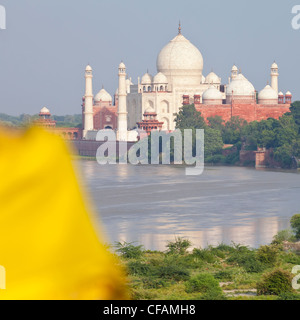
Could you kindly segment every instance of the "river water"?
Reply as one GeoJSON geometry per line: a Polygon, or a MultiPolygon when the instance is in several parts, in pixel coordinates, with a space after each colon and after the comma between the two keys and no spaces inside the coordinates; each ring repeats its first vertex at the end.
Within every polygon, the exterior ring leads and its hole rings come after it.
{"type": "Polygon", "coordinates": [[[289,227],[289,219],[294,214],[300,212],[300,173],[294,172],[274,171],[240,167],[205,167],[203,174],[196,176],[186,176],[183,167],[160,165],[156,166],[109,165],[103,166],[94,161],[80,161],[81,171],[95,206],[99,223],[103,225],[108,242],[112,243],[116,241],[136,242],[144,245],[146,249],[157,250],[164,250],[168,240],[174,240],[175,236],[186,237],[192,241],[194,247],[204,247],[221,243],[239,243],[254,247],[271,242],[273,237],[278,231],[289,227]]]}

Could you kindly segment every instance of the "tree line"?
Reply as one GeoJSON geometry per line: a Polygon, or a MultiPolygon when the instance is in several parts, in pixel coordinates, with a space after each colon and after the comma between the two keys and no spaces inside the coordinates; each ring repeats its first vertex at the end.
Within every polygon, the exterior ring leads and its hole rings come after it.
{"type": "Polygon", "coordinates": [[[239,117],[232,117],[230,121],[225,122],[220,116],[208,117],[206,122],[199,111],[196,110],[193,104],[182,107],[175,118],[176,128],[181,129],[205,129],[205,162],[234,164],[239,162],[239,153],[242,148],[245,150],[256,150],[259,148],[273,149],[273,159],[284,168],[290,168],[296,164],[300,158],[300,101],[296,101],[291,106],[289,112],[277,119],[270,118],[266,120],[248,122],[239,117]],[[233,145],[230,152],[225,156],[223,148],[224,144],[233,145]]]}

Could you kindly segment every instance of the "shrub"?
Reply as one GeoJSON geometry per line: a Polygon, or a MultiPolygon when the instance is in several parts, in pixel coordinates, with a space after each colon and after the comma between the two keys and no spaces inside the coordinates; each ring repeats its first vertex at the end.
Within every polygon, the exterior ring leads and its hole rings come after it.
{"type": "Polygon", "coordinates": [[[193,251],[193,256],[197,257],[197,258],[207,262],[208,263],[212,263],[216,262],[217,259],[216,258],[210,251],[209,249],[194,248],[193,251]]]}
{"type": "Polygon", "coordinates": [[[226,157],[220,154],[215,154],[217,155],[213,155],[206,158],[205,161],[207,163],[225,163],[226,159],[226,157]]]}
{"type": "Polygon", "coordinates": [[[168,248],[167,253],[174,254],[180,254],[182,255],[187,253],[187,249],[192,245],[190,241],[181,237],[175,237],[175,242],[169,241],[168,242],[166,246],[168,248]]]}
{"type": "Polygon", "coordinates": [[[150,266],[149,265],[142,262],[138,260],[134,260],[136,261],[132,261],[128,262],[127,267],[129,274],[134,275],[139,275],[144,276],[148,274],[149,274],[150,268],[150,266]]]}
{"type": "Polygon", "coordinates": [[[116,251],[117,252],[121,254],[121,256],[127,259],[137,259],[144,255],[144,250],[142,245],[134,246],[133,243],[135,242],[128,243],[124,241],[123,243],[119,242],[117,242],[115,243],[116,251]]]}
{"type": "Polygon", "coordinates": [[[288,241],[291,242],[295,241],[295,237],[293,233],[290,229],[285,229],[287,230],[282,230],[277,233],[273,238],[272,244],[280,244],[284,241],[288,241]]]}
{"type": "Polygon", "coordinates": [[[300,214],[295,214],[297,215],[293,215],[290,221],[291,226],[293,230],[295,233],[296,238],[299,239],[300,239],[300,214]]]}
{"type": "Polygon", "coordinates": [[[293,277],[291,273],[282,269],[278,268],[268,273],[264,274],[261,281],[257,283],[257,291],[258,295],[279,295],[284,293],[293,292],[292,283],[292,279],[293,277]]]}
{"type": "Polygon", "coordinates": [[[218,290],[208,290],[206,293],[200,296],[199,300],[228,300],[226,296],[221,292],[218,290]]]}
{"type": "Polygon", "coordinates": [[[143,279],[142,278],[143,287],[149,289],[157,289],[165,287],[167,287],[167,283],[162,279],[158,279],[154,277],[148,277],[143,279]]]}
{"type": "Polygon", "coordinates": [[[190,272],[181,266],[179,265],[173,264],[169,264],[171,265],[163,265],[153,268],[152,273],[155,276],[159,278],[164,279],[178,281],[185,281],[189,279],[190,277],[190,272]]]}
{"type": "Polygon", "coordinates": [[[220,251],[227,252],[229,253],[234,251],[235,250],[232,246],[222,243],[221,243],[215,248],[218,249],[220,251]]]}
{"type": "Polygon", "coordinates": [[[211,254],[215,255],[215,256],[220,258],[223,259],[225,258],[225,254],[224,251],[221,250],[215,247],[209,246],[208,248],[211,253],[211,254]]]}
{"type": "Polygon", "coordinates": [[[243,246],[239,246],[236,250],[226,261],[229,263],[235,263],[239,265],[237,266],[243,267],[247,272],[252,273],[257,273],[262,272],[265,268],[264,264],[256,258],[255,252],[254,252],[243,246]]]}
{"type": "Polygon", "coordinates": [[[228,270],[224,269],[226,270],[222,270],[216,273],[214,276],[216,279],[226,281],[232,281],[233,279],[233,274],[232,270],[228,270]]]}
{"type": "Polygon", "coordinates": [[[286,292],[279,294],[277,300],[300,300],[300,294],[289,292],[286,292]]]}
{"type": "Polygon", "coordinates": [[[188,281],[186,283],[186,292],[188,293],[199,292],[204,293],[213,292],[218,293],[222,293],[222,289],[220,287],[218,282],[213,276],[213,275],[206,273],[202,273],[192,278],[188,281]]]}
{"type": "Polygon", "coordinates": [[[293,252],[288,252],[284,253],[281,257],[281,258],[284,262],[289,263],[295,265],[300,265],[300,256],[293,252]]]}
{"type": "Polygon", "coordinates": [[[259,248],[257,252],[257,256],[259,261],[269,266],[274,266],[276,263],[278,258],[279,250],[277,246],[276,245],[272,245],[268,246],[269,245],[264,245],[259,248]]]}

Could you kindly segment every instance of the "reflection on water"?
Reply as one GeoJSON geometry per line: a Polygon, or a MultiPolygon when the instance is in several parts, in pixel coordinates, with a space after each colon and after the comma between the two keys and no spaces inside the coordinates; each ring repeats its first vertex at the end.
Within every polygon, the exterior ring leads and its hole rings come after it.
{"type": "Polygon", "coordinates": [[[81,168],[95,205],[106,230],[107,237],[110,242],[118,241],[137,242],[142,244],[148,249],[164,250],[167,240],[173,240],[175,236],[183,236],[189,238],[195,247],[234,242],[256,247],[262,244],[269,243],[277,232],[288,227],[290,217],[300,211],[299,205],[300,175],[295,172],[283,172],[234,167],[207,167],[201,176],[185,176],[184,168],[171,166],[144,166],[116,165],[102,166],[92,161],[81,161],[81,168]]]}

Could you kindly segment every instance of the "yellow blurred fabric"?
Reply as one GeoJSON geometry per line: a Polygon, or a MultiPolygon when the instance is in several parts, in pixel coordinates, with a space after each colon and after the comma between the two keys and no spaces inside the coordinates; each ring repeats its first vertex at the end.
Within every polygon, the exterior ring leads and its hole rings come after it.
{"type": "Polygon", "coordinates": [[[6,273],[6,289],[0,289],[0,299],[36,299],[40,300],[49,299],[127,299],[124,276],[116,258],[107,251],[99,235],[92,223],[91,208],[88,207],[75,170],[72,164],[69,147],[61,138],[40,128],[34,127],[19,135],[8,134],[7,130],[0,128],[0,262],[0,266],[4,266],[6,273]]]}

